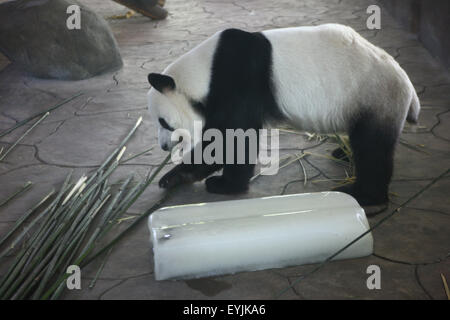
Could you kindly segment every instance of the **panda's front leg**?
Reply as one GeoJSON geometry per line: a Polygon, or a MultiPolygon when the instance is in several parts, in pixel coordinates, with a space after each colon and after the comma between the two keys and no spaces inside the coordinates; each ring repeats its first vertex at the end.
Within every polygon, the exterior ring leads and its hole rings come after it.
{"type": "Polygon", "coordinates": [[[196,163],[194,156],[195,152],[201,152],[203,155],[203,144],[198,144],[194,147],[201,149],[199,150],[193,149],[185,155],[182,163],[177,165],[162,177],[159,182],[159,186],[162,188],[169,189],[182,184],[192,183],[198,181],[202,180],[210,175],[216,171],[221,169],[223,165],[217,164],[207,164],[203,162],[203,158],[200,163],[196,163]],[[189,161],[185,160],[189,159],[189,161]]]}
{"type": "Polygon", "coordinates": [[[230,164],[224,166],[223,173],[221,176],[215,176],[211,177],[206,180],[206,187],[207,191],[211,193],[226,194],[234,194],[246,192],[248,190],[249,184],[250,179],[253,174],[255,165],[253,164],[230,164]]]}
{"type": "MultiPolygon", "coordinates": [[[[223,171],[221,176],[212,176],[205,181],[207,192],[221,194],[238,194],[248,191],[250,179],[253,175],[259,152],[259,137],[258,130],[262,127],[257,124],[253,126],[248,126],[242,124],[236,127],[239,129],[234,129],[234,135],[228,136],[225,132],[224,148],[223,146],[224,162],[223,171]],[[244,132],[244,137],[238,135],[244,132]],[[239,140],[244,143],[238,143],[239,140]],[[230,152],[229,157],[226,155],[230,152]],[[252,132],[256,133],[252,136],[252,132]]],[[[227,127],[233,127],[231,124],[227,127]]]]}
{"type": "Polygon", "coordinates": [[[192,183],[198,181],[202,180],[214,172],[220,170],[221,166],[217,165],[197,164],[185,164],[183,163],[176,166],[167,173],[160,179],[159,184],[161,188],[169,189],[182,184],[192,183]]]}

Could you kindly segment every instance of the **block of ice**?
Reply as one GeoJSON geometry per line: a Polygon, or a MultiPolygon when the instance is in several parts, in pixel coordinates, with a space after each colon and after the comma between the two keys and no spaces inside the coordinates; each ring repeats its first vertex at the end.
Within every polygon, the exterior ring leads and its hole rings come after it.
{"type": "MultiPolygon", "coordinates": [[[[158,280],[202,277],[246,271],[251,271],[321,262],[361,234],[370,228],[364,211],[352,196],[338,192],[321,192],[267,197],[259,198],[184,205],[161,208],[149,216],[149,226],[153,248],[155,278],[158,280]]],[[[370,232],[334,259],[345,259],[370,255],[373,250],[373,239],[370,232]]]]}

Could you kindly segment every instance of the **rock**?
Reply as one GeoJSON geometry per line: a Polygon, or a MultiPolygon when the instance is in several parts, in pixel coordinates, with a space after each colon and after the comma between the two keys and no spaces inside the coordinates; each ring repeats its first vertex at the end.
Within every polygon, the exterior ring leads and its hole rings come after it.
{"type": "Polygon", "coordinates": [[[12,61],[18,64],[22,69],[36,77],[45,78],[52,78],[68,80],[79,80],[89,78],[102,73],[119,69],[122,65],[122,61],[116,41],[106,21],[88,8],[73,0],[15,0],[0,4],[0,50],[12,61]],[[68,29],[67,20],[72,21],[73,12],[67,13],[67,8],[74,4],[80,6],[80,29],[68,29]]]}

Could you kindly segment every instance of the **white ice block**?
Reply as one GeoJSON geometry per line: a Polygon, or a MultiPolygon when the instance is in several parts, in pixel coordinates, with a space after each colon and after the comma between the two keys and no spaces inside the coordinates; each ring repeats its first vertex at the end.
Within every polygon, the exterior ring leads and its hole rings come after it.
{"type": "MultiPolygon", "coordinates": [[[[149,227],[153,246],[155,279],[159,280],[202,277],[246,271],[251,271],[321,262],[370,228],[364,211],[352,196],[338,192],[320,192],[217,202],[184,205],[161,208],[152,214],[149,219],[149,227]]],[[[339,255],[334,259],[346,259],[367,256],[373,252],[373,239],[370,232],[360,240],[339,255]]]]}

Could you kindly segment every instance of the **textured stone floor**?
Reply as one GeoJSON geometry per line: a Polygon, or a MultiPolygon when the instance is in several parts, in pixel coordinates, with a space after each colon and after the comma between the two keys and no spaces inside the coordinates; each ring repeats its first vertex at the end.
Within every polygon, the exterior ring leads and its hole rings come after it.
{"type": "MultiPolygon", "coordinates": [[[[352,26],[370,41],[391,53],[408,73],[419,94],[422,105],[419,127],[405,127],[395,158],[395,171],[392,184],[390,209],[405,201],[448,168],[450,161],[450,77],[414,36],[405,32],[387,13],[382,12],[382,30],[366,30],[366,8],[375,1],[360,0],[242,1],[192,1],[168,0],[166,6],[170,13],[168,20],[155,22],[139,15],[123,20],[108,19],[120,47],[124,62],[123,70],[84,81],[70,82],[34,79],[26,76],[10,64],[0,72],[0,132],[37,111],[41,111],[80,90],[85,94],[51,114],[44,123],[36,128],[0,166],[0,199],[4,199],[30,179],[35,186],[19,199],[0,209],[0,235],[5,233],[24,212],[53,186],[58,187],[71,168],[79,176],[97,166],[121,140],[141,114],[145,122],[130,143],[127,152],[132,155],[157,144],[156,122],[148,117],[146,111],[147,73],[163,71],[165,66],[218,30],[233,27],[254,31],[265,29],[336,22],[352,26]]],[[[444,273],[450,281],[450,204],[449,199],[450,179],[448,175],[374,231],[375,253],[370,257],[331,263],[296,284],[282,295],[282,299],[445,299],[440,273],[444,273]],[[373,263],[381,268],[381,290],[368,290],[366,268],[373,263]]],[[[87,285],[98,269],[100,261],[83,270],[83,290],[66,292],[66,299],[272,299],[302,275],[313,269],[314,265],[245,273],[192,281],[154,281],[147,225],[143,223],[133,233],[128,235],[111,253],[95,287],[88,290],[87,285]]],[[[253,182],[249,193],[242,196],[246,198],[282,194],[329,190],[338,184],[330,179],[345,179],[345,171],[342,166],[319,155],[326,155],[336,147],[331,141],[310,139],[305,135],[282,132],[281,137],[282,154],[312,152],[303,161],[308,177],[306,185],[300,163],[294,163],[280,170],[278,175],[260,177],[253,182]]],[[[115,178],[134,172],[142,177],[166,156],[157,146],[152,152],[120,167],[115,178]]],[[[180,189],[168,203],[177,204],[231,199],[235,197],[207,194],[202,183],[180,189]]],[[[105,17],[126,13],[126,9],[111,1],[97,0],[82,0],[105,17]]],[[[132,208],[130,214],[140,214],[163,194],[156,184],[151,186],[132,208]]],[[[0,139],[0,148],[9,146],[29,127],[25,126],[0,139]]],[[[369,220],[372,226],[391,211],[387,211],[369,220]]]]}

